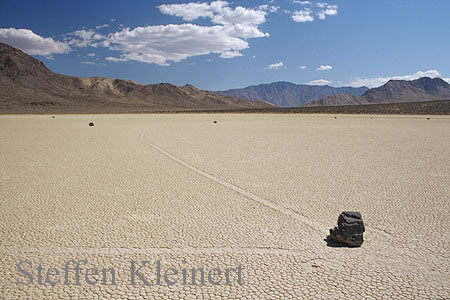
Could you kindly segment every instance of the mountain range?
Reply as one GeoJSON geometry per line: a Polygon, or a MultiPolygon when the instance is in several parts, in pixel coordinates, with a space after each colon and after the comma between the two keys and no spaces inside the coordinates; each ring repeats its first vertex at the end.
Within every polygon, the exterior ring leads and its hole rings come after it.
{"type": "Polygon", "coordinates": [[[0,42],[0,112],[114,112],[164,111],[171,110],[200,110],[266,108],[274,107],[271,104],[259,101],[251,101],[228,96],[222,96],[206,91],[201,91],[191,85],[186,85],[180,87],[167,83],[144,85],[129,80],[115,79],[100,77],[83,78],[58,74],[51,71],[40,61],[13,47],[0,42]]]}
{"type": "Polygon", "coordinates": [[[0,43],[0,113],[99,113],[122,112],[171,111],[203,110],[207,111],[222,110],[239,110],[254,111],[262,108],[271,109],[278,107],[319,106],[331,106],[397,103],[442,100],[450,100],[450,85],[442,79],[425,77],[410,81],[392,80],[380,87],[369,89],[365,87],[356,88],[348,87],[313,86],[283,82],[278,82],[225,91],[202,91],[191,85],[177,86],[167,83],[143,85],[129,80],[95,77],[85,78],[63,75],[52,72],[40,61],[13,47],[0,43]]]}
{"type": "Polygon", "coordinates": [[[450,100],[450,84],[440,78],[435,78],[423,77],[418,79],[410,81],[398,80],[391,80],[379,87],[368,90],[361,96],[348,95],[344,94],[339,94],[328,96],[322,99],[310,102],[306,105],[311,106],[330,106],[347,105],[370,104],[400,103],[407,102],[416,102],[440,100],[450,100]]]}
{"type": "Polygon", "coordinates": [[[273,82],[275,83],[255,85],[239,89],[233,89],[222,91],[215,91],[213,92],[219,95],[223,95],[245,99],[253,101],[263,101],[272,103],[280,107],[293,107],[302,105],[314,100],[318,100],[331,95],[338,94],[345,94],[359,96],[363,95],[368,89],[367,87],[360,87],[356,88],[352,87],[340,87],[338,88],[325,85],[325,86],[298,84],[287,82],[273,82]]]}

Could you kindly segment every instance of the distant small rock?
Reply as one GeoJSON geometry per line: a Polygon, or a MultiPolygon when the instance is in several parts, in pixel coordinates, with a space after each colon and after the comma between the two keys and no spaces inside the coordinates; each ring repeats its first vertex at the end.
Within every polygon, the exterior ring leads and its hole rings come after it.
{"type": "Polygon", "coordinates": [[[213,122],[214,123],[218,123],[215,119],[213,122]]]}
{"type": "Polygon", "coordinates": [[[429,116],[428,118],[427,116],[427,120],[430,120],[429,116]]]}
{"type": "Polygon", "coordinates": [[[328,238],[338,243],[344,244],[351,247],[360,247],[363,242],[363,233],[365,229],[361,214],[358,212],[342,212],[338,218],[337,226],[330,230],[330,234],[328,238]]]}
{"type": "Polygon", "coordinates": [[[90,121],[89,126],[93,127],[91,126],[94,126],[94,124],[95,123],[91,122],[90,121]]]}
{"type": "Polygon", "coordinates": [[[56,116],[52,116],[53,120],[55,117],[56,116]]]}

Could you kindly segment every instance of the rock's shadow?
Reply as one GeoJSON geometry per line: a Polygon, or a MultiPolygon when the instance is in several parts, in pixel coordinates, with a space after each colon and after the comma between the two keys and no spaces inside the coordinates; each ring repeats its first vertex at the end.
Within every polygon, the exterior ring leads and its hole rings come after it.
{"type": "Polygon", "coordinates": [[[353,247],[339,243],[335,241],[329,236],[323,240],[327,243],[328,248],[329,247],[338,248],[353,248],[353,247]]]}

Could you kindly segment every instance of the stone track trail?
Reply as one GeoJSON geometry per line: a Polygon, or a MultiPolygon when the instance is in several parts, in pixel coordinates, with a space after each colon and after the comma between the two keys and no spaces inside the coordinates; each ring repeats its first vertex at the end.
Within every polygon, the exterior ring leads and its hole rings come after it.
{"type": "MultiPolygon", "coordinates": [[[[0,274],[0,299],[325,299],[450,299],[449,248],[448,242],[450,181],[448,149],[450,142],[450,118],[436,118],[431,122],[415,117],[387,117],[370,119],[366,116],[345,116],[336,119],[325,115],[213,115],[206,114],[144,115],[61,115],[54,119],[48,116],[0,116],[0,274]],[[141,262],[161,260],[164,266],[180,269],[184,267],[227,268],[241,263],[245,268],[245,286],[129,286],[130,260],[141,262]],[[18,286],[16,264],[22,260],[33,261],[33,271],[39,263],[45,268],[55,267],[61,270],[68,259],[88,260],[87,266],[115,268],[118,277],[116,286],[38,285],[18,286]],[[361,248],[329,247],[324,240],[342,210],[361,210],[366,226],[365,241],[361,248]],[[96,127],[87,127],[92,120],[96,127]]],[[[152,281],[154,264],[144,273],[152,281]]]]}
{"type": "MultiPolygon", "coordinates": [[[[150,146],[167,157],[174,161],[198,174],[203,176],[214,182],[232,190],[244,196],[249,199],[274,210],[284,215],[295,219],[307,225],[312,229],[317,231],[324,235],[328,234],[329,225],[307,217],[296,211],[273,202],[255,194],[238,186],[224,180],[197,167],[186,161],[179,158],[165,150],[159,146],[145,139],[145,135],[149,129],[145,129],[139,136],[139,140],[143,143],[150,146]]],[[[380,234],[387,238],[391,237],[390,234],[378,229],[370,227],[366,225],[366,230],[371,233],[380,234]]]]}
{"type": "Polygon", "coordinates": [[[152,147],[158,151],[172,160],[193,171],[209,179],[214,182],[232,190],[246,197],[247,198],[272,209],[285,215],[296,219],[302,222],[307,225],[311,228],[325,234],[327,233],[326,225],[306,217],[302,215],[298,212],[275,203],[269,200],[263,198],[251,192],[226,181],[200,169],[197,167],[175,156],[163,149],[157,145],[145,139],[145,135],[148,129],[140,133],[139,140],[142,142],[152,147]]]}

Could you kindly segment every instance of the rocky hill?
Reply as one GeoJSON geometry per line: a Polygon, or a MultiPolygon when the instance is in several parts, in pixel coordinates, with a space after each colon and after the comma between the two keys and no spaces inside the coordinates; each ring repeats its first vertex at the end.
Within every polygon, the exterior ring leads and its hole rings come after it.
{"type": "Polygon", "coordinates": [[[439,78],[422,77],[418,79],[410,81],[398,80],[391,80],[382,86],[368,90],[361,97],[342,94],[330,96],[308,103],[307,106],[334,106],[345,105],[368,104],[398,103],[409,102],[417,102],[441,100],[450,100],[450,84],[439,78]]]}
{"type": "Polygon", "coordinates": [[[255,102],[228,96],[222,96],[206,91],[201,91],[190,85],[179,87],[167,83],[144,85],[128,80],[106,78],[100,77],[82,78],[57,74],[51,71],[40,61],[13,47],[0,43],[0,113],[6,113],[35,112],[40,113],[63,112],[67,113],[88,112],[126,112],[180,110],[205,110],[256,108],[273,107],[273,105],[262,102],[255,102]]]}
{"type": "Polygon", "coordinates": [[[366,87],[355,88],[351,87],[343,87],[337,88],[329,86],[318,86],[301,84],[297,84],[286,82],[275,82],[275,83],[256,85],[240,89],[232,89],[224,91],[213,91],[217,94],[247,99],[253,101],[257,101],[257,100],[269,102],[281,107],[293,107],[305,104],[311,101],[320,99],[330,95],[339,94],[346,94],[360,96],[369,89],[366,87]]]}

